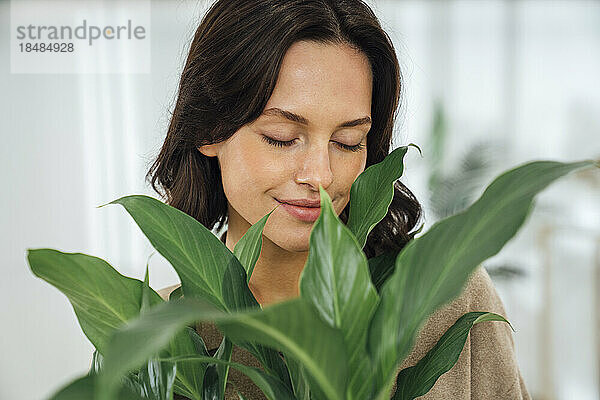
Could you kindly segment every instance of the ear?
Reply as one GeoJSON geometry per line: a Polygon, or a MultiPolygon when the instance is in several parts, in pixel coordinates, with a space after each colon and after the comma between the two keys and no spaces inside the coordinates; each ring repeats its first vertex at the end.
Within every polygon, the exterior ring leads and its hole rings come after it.
{"type": "Polygon", "coordinates": [[[199,151],[204,155],[208,157],[214,157],[218,155],[221,143],[216,143],[214,144],[204,145],[197,147],[198,151],[199,151]]]}

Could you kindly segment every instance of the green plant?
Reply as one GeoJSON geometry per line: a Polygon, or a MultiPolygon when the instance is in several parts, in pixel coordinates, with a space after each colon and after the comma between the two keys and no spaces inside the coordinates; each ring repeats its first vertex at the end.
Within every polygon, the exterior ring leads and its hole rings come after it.
{"type": "Polygon", "coordinates": [[[404,156],[409,147],[395,149],[380,163],[367,168],[351,186],[349,221],[344,225],[333,210],[328,194],[320,187],[321,214],[311,230],[309,255],[300,280],[300,297],[262,309],[246,285],[261,249],[263,229],[272,211],[250,228],[231,253],[211,232],[193,218],[148,196],[127,196],[109,203],[123,205],[158,252],[169,261],[181,279],[182,294],[165,303],[148,285],[148,270],[144,282],[123,276],[103,260],[83,254],[70,254],[48,249],[28,250],[28,261],[34,274],[57,287],[69,297],[83,331],[97,350],[95,366],[89,374],[64,387],[53,399],[171,399],[174,392],[193,399],[222,399],[229,368],[235,368],[250,377],[269,399],[388,399],[395,380],[398,388],[392,399],[412,399],[426,393],[441,375],[456,363],[472,325],[485,321],[506,321],[502,316],[484,311],[464,314],[417,365],[397,373],[398,367],[413,346],[418,330],[432,312],[458,295],[472,271],[487,258],[497,253],[522,225],[531,209],[534,196],[556,179],[572,171],[594,165],[593,161],[570,163],[539,161],[520,166],[499,176],[469,209],[436,223],[428,232],[413,240],[398,254],[384,254],[368,260],[362,250],[371,229],[385,216],[393,195],[393,183],[402,176],[404,156]],[[225,336],[215,356],[209,356],[201,337],[191,328],[196,321],[214,321],[225,336]],[[232,343],[248,350],[262,363],[262,370],[230,362],[232,343]]]}

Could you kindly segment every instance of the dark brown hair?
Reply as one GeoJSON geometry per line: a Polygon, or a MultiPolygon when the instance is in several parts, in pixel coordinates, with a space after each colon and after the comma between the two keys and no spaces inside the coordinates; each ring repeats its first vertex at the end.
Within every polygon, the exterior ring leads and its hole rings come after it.
{"type": "MultiPolygon", "coordinates": [[[[218,0],[210,8],[196,30],[180,80],[177,99],[162,149],[147,175],[152,187],[171,205],[194,217],[209,229],[221,229],[227,220],[227,202],[221,180],[221,173],[217,158],[204,156],[197,148],[202,145],[225,141],[244,125],[252,122],[260,116],[274,89],[284,55],[292,44],[301,40],[335,44],[345,43],[364,53],[369,60],[373,76],[372,107],[371,111],[372,125],[367,138],[367,167],[383,160],[389,152],[401,95],[401,76],[398,62],[392,42],[380,25],[373,11],[362,0],[218,0]]],[[[421,217],[421,208],[416,198],[406,186],[397,180],[393,200],[385,217],[370,233],[364,250],[368,258],[387,252],[398,252],[412,237],[412,231],[421,217]]],[[[340,215],[341,221],[347,222],[348,205],[340,215]]]]}

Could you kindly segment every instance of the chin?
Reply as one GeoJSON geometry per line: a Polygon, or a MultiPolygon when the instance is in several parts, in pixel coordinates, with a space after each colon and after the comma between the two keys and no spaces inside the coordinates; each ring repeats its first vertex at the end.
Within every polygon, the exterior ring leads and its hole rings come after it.
{"type": "Polygon", "coordinates": [[[292,234],[285,237],[269,238],[269,240],[282,249],[291,252],[307,252],[309,249],[309,243],[310,231],[306,236],[302,235],[297,235],[291,239],[292,234]]]}

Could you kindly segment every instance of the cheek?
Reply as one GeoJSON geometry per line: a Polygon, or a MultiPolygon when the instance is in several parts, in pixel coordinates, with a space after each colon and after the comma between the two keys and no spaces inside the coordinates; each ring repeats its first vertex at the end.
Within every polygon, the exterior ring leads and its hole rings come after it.
{"type": "Polygon", "coordinates": [[[290,163],[280,157],[275,157],[259,147],[260,146],[237,146],[229,150],[223,160],[222,167],[223,187],[228,198],[235,197],[241,197],[247,201],[249,193],[264,192],[279,182],[286,172],[290,163]]]}
{"type": "Polygon", "coordinates": [[[343,207],[337,211],[341,212],[349,200],[351,186],[359,175],[364,171],[366,163],[366,151],[365,151],[355,157],[348,157],[337,164],[335,176],[339,183],[338,189],[344,198],[343,207]]]}
{"type": "Polygon", "coordinates": [[[367,154],[366,150],[365,150],[358,154],[350,160],[345,163],[345,171],[346,179],[350,181],[350,186],[354,182],[359,175],[364,171],[366,163],[367,154]]]}
{"type": "Polygon", "coordinates": [[[238,204],[242,194],[254,186],[251,173],[254,169],[255,160],[252,159],[251,152],[243,151],[243,147],[233,145],[232,142],[220,156],[220,162],[223,188],[227,198],[232,205],[237,208],[241,204],[238,204]]]}

